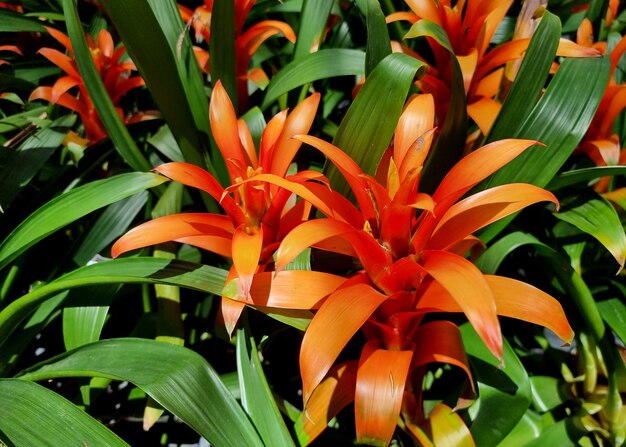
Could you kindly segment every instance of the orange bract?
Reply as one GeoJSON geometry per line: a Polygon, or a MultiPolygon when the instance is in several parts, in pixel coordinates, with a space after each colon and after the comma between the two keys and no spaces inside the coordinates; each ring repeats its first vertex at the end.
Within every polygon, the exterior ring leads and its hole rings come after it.
{"type": "MultiPolygon", "coordinates": [[[[363,269],[345,282],[322,303],[305,334],[300,355],[305,413],[308,418],[320,417],[321,421],[310,421],[302,425],[311,439],[318,434],[320,424],[333,416],[319,411],[320,401],[337,412],[339,407],[326,392],[330,381],[344,406],[346,394],[332,371],[339,354],[357,331],[362,328],[368,342],[363,349],[356,373],[355,409],[357,436],[360,441],[384,445],[389,443],[400,414],[403,400],[421,388],[422,375],[418,367],[430,362],[448,362],[470,373],[456,326],[446,322],[421,324],[426,312],[463,312],[493,354],[502,358],[502,336],[497,315],[511,316],[550,327],[568,342],[573,334],[558,301],[526,284],[505,278],[484,275],[469,261],[455,251],[467,240],[473,242],[471,233],[526,206],[543,201],[558,202],[552,193],[528,184],[506,185],[486,190],[459,201],[471,188],[537,142],[528,140],[505,140],[492,143],[470,154],[453,167],[432,196],[417,192],[423,163],[431,146],[435,104],[429,94],[412,97],[397,125],[393,146],[389,148],[387,175],[378,174],[383,183],[365,174],[342,150],[312,136],[297,136],[298,140],[314,146],[339,168],[352,188],[359,207],[334,200],[332,196],[320,197],[324,204],[318,207],[327,217],[302,223],[284,237],[276,254],[277,280],[283,273],[279,271],[302,250],[309,246],[357,257],[363,269]],[[440,337],[447,343],[424,343],[421,338],[428,328],[429,340],[440,337]],[[527,311],[528,306],[515,307],[522,302],[522,296],[531,297],[534,311],[527,311]],[[339,207],[352,207],[352,211],[333,212],[339,207]]],[[[415,423],[424,417],[421,406],[409,406],[402,412],[407,422],[415,423]]]]}
{"type": "MultiPolygon", "coordinates": [[[[35,89],[30,96],[29,100],[43,99],[70,109],[76,112],[80,115],[85,131],[86,136],[92,143],[106,137],[107,133],[100,120],[80,74],[73,56],[73,51],[69,38],[64,34],[52,28],[47,27],[49,34],[65,47],[69,55],[52,48],[43,48],[39,50],[40,54],[63,70],[67,76],[60,77],[52,87],[41,86],[35,89]],[[76,86],[79,91],[79,95],[72,95],[68,91],[76,86]]],[[[88,34],[87,39],[94,63],[103,81],[105,87],[120,116],[127,122],[133,122],[144,119],[144,114],[138,113],[126,118],[119,106],[120,98],[132,89],[144,85],[144,80],[139,76],[131,76],[136,67],[131,62],[120,60],[125,52],[125,47],[121,45],[116,48],[109,32],[105,30],[101,30],[98,35],[96,43],[88,34]]]]}
{"type": "MultiPolygon", "coordinates": [[[[295,184],[306,191],[306,183],[320,175],[307,171],[287,176],[287,171],[301,143],[290,139],[295,134],[307,133],[312,123],[319,101],[319,94],[312,95],[295,108],[290,114],[284,111],[275,116],[267,125],[262,134],[259,154],[256,153],[248,127],[243,120],[238,120],[227,93],[218,80],[211,97],[210,110],[211,126],[215,140],[227,163],[232,186],[225,188],[207,171],[188,163],[167,163],[154,169],[173,180],[205,191],[221,204],[226,214],[186,213],[167,216],[150,221],[131,230],[114,244],[111,251],[114,257],[131,250],[168,241],[178,241],[203,248],[233,259],[233,265],[228,281],[237,279],[235,291],[224,293],[232,299],[223,300],[223,312],[228,330],[232,332],[245,303],[256,304],[250,297],[250,289],[254,289],[253,276],[258,271],[262,273],[285,234],[308,218],[310,204],[305,201],[294,202],[291,191],[280,186],[281,182],[291,185],[295,184]],[[275,185],[258,179],[273,181],[275,185]]],[[[339,285],[331,277],[324,277],[319,285],[328,284],[339,285]]],[[[268,304],[260,298],[256,305],[268,304]]]]}

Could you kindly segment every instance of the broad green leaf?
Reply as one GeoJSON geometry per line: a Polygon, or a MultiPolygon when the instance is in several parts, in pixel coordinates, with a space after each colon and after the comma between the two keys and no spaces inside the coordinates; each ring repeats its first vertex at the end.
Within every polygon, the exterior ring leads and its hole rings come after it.
{"type": "MultiPolygon", "coordinates": [[[[121,2],[116,0],[102,0],[103,4],[116,29],[120,34],[129,54],[136,65],[161,112],[172,131],[185,157],[185,161],[201,166],[205,166],[204,154],[209,151],[210,130],[208,104],[199,68],[175,2],[171,0],[126,0],[121,2]]],[[[215,165],[217,157],[222,158],[216,153],[211,153],[211,162],[215,165]]],[[[214,166],[207,166],[215,174],[214,166]]]]}
{"type": "Polygon", "coordinates": [[[176,140],[173,135],[171,130],[167,125],[162,126],[156,133],[149,137],[147,141],[152,145],[163,155],[170,161],[180,162],[184,162],[185,159],[176,140]]]}
{"type": "MultiPolygon", "coordinates": [[[[50,108],[47,105],[42,107],[36,107],[21,113],[15,114],[2,119],[0,119],[0,134],[14,131],[18,129],[23,129],[31,123],[29,119],[31,118],[40,116],[50,108]]],[[[0,85],[3,83],[3,79],[0,75],[0,85]]],[[[35,89],[34,87],[29,90],[35,89]]]]}
{"type": "Polygon", "coordinates": [[[106,284],[101,285],[70,290],[68,295],[64,302],[63,317],[63,337],[66,350],[70,350],[83,345],[98,341],[108,313],[109,305],[119,288],[118,284],[106,284]]]}
{"type": "Polygon", "coordinates": [[[525,447],[530,442],[539,436],[541,431],[542,423],[540,416],[531,410],[529,410],[518,423],[514,428],[502,441],[498,446],[501,447],[525,447]]]}
{"type": "Polygon", "coordinates": [[[384,15],[378,0],[367,0],[367,45],[366,50],[365,73],[367,77],[378,63],[391,53],[391,46],[390,39],[384,15]]]}
{"type": "Polygon", "coordinates": [[[126,231],[133,220],[144,206],[148,198],[148,191],[142,191],[132,196],[109,205],[105,211],[101,214],[89,231],[73,256],[74,262],[79,266],[85,265],[89,260],[126,231]]]}
{"type": "MultiPolygon", "coordinates": [[[[361,168],[367,174],[374,175],[379,159],[388,146],[405,103],[407,95],[415,77],[424,74],[426,67],[424,63],[404,54],[396,53],[387,56],[379,63],[366,80],[347,112],[341,123],[332,143],[347,153],[361,168]]],[[[338,169],[331,164],[327,164],[326,173],[334,190],[348,196],[349,188],[338,169]]]]}
{"type": "Polygon", "coordinates": [[[572,416],[550,425],[542,431],[539,437],[527,445],[527,447],[553,447],[558,445],[560,447],[577,446],[580,438],[588,432],[578,416],[572,416]]]}
{"type": "MultiPolygon", "coordinates": [[[[517,182],[530,183],[542,187],[548,184],[579,143],[586,131],[601,99],[608,79],[609,62],[607,58],[569,58],[564,60],[542,97],[518,131],[503,136],[503,137],[535,139],[548,146],[531,148],[479,185],[476,189],[481,190],[501,184],[517,182]],[[570,93],[576,91],[575,95],[570,93]]],[[[515,216],[511,216],[493,224],[480,234],[482,239],[489,240],[510,222],[515,216]]]]}
{"type": "Polygon", "coordinates": [[[310,53],[319,46],[327,21],[335,0],[304,0],[299,22],[300,24],[293,56],[295,60],[310,53]]]}
{"type": "MultiPolygon", "coordinates": [[[[124,258],[98,263],[83,267],[68,273],[53,281],[36,289],[12,302],[0,312],[0,346],[6,339],[7,335],[13,331],[21,321],[49,298],[62,291],[75,288],[101,284],[122,283],[141,283],[175,285],[217,295],[221,294],[226,277],[227,271],[209,266],[156,258],[124,258]]],[[[89,297],[85,297],[86,303],[90,304],[89,297]]]]}
{"type": "Polygon", "coordinates": [[[364,74],[365,58],[365,53],[361,50],[333,48],[335,49],[324,49],[302,57],[284,66],[272,79],[266,90],[262,108],[266,108],[280,96],[298,87],[317,80],[340,76],[364,74]]]}
{"type": "Polygon", "coordinates": [[[0,9],[0,32],[46,32],[46,30],[41,22],[35,18],[26,17],[22,14],[5,9],[0,9]]]}
{"type": "Polygon", "coordinates": [[[144,156],[139,150],[116,110],[111,99],[108,94],[103,82],[93,60],[78,13],[76,0],[63,0],[63,7],[68,33],[76,60],[77,67],[99,116],[116,149],[132,168],[138,171],[147,171],[152,168],[144,156]]]}
{"type": "Polygon", "coordinates": [[[584,182],[588,182],[606,176],[618,176],[626,175],[626,166],[601,166],[599,167],[584,168],[565,172],[554,177],[548,184],[546,188],[552,191],[584,182]]]}
{"type": "Polygon", "coordinates": [[[210,58],[209,60],[212,84],[214,85],[220,79],[236,111],[238,107],[238,97],[236,73],[235,32],[235,2],[229,1],[218,1],[213,4],[211,16],[211,25],[210,58]]]}
{"type": "Polygon", "coordinates": [[[539,25],[532,38],[528,49],[523,59],[518,73],[487,138],[486,143],[509,137],[517,133],[532,110],[541,94],[555,57],[561,33],[561,26],[558,17],[546,11],[543,16],[539,25]]]}
{"type": "Polygon", "coordinates": [[[511,252],[520,247],[527,245],[532,245],[537,247],[542,250],[553,250],[533,236],[529,234],[521,232],[515,232],[507,235],[490,246],[480,257],[475,264],[480,268],[483,273],[490,274],[495,274],[502,262],[511,252]]]}
{"type": "Polygon", "coordinates": [[[128,444],[93,418],[70,402],[52,391],[37,384],[15,379],[1,379],[0,384],[0,400],[4,403],[0,407],[0,441],[8,446],[17,447],[57,447],[62,445],[128,447],[128,444]]]}
{"type": "Polygon", "coordinates": [[[598,195],[584,194],[568,197],[560,201],[561,205],[560,211],[554,214],[557,218],[572,225],[595,238],[604,245],[617,261],[621,269],[624,265],[626,253],[626,235],[616,211],[610,203],[598,195]]]}
{"type": "Polygon", "coordinates": [[[618,298],[613,298],[596,303],[603,318],[622,341],[622,342],[626,342],[626,304],[618,298]]]}
{"type": "Polygon", "coordinates": [[[547,376],[534,376],[530,378],[533,398],[533,405],[536,410],[542,413],[552,410],[565,402],[569,398],[573,398],[573,396],[566,396],[565,389],[566,385],[563,380],[555,377],[547,376]]]}
{"type": "Polygon", "coordinates": [[[468,354],[474,376],[478,383],[479,399],[469,411],[473,421],[470,429],[477,446],[497,446],[517,424],[529,408],[531,401],[531,387],[528,375],[516,354],[505,339],[504,343],[503,358],[504,367],[498,366],[498,361],[490,352],[470,324],[466,323],[460,327],[463,343],[468,354]]]}
{"type": "Polygon", "coordinates": [[[214,446],[259,446],[263,445],[250,421],[213,369],[200,355],[186,348],[144,339],[123,338],[102,341],[84,346],[49,360],[26,371],[20,378],[33,381],[62,377],[101,377],[132,382],[149,394],[152,398],[203,436],[214,446]]]}
{"type": "Polygon", "coordinates": [[[168,179],[153,173],[128,173],[93,182],[69,191],[55,198],[37,210],[24,220],[0,245],[0,270],[28,248],[55,231],[76,220],[96,210],[122,199],[160,184],[168,179]]]}
{"type": "Polygon", "coordinates": [[[15,197],[23,187],[27,185],[35,174],[41,169],[48,159],[61,145],[67,133],[67,127],[71,127],[75,121],[75,115],[69,115],[57,119],[47,127],[37,131],[23,142],[17,150],[6,148],[0,151],[0,206],[5,213],[15,197]]]}
{"type": "Polygon", "coordinates": [[[249,329],[245,327],[237,330],[237,366],[239,378],[241,399],[242,405],[250,417],[266,446],[295,446],[274,399],[272,392],[263,371],[254,339],[249,333],[249,329]]]}
{"type": "Polygon", "coordinates": [[[420,187],[424,192],[433,193],[443,178],[462,156],[465,145],[467,126],[467,107],[463,76],[459,63],[444,29],[435,23],[424,19],[414,24],[404,38],[411,38],[425,36],[432,38],[450,54],[452,71],[452,84],[449,89],[451,98],[445,118],[435,145],[426,161],[420,183],[420,187]]]}

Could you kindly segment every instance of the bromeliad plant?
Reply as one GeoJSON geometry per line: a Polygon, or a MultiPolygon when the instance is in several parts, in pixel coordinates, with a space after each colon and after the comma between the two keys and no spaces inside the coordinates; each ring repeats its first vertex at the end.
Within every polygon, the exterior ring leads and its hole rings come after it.
{"type": "Polygon", "coordinates": [[[194,443],[202,437],[214,446],[377,445],[417,446],[620,445],[626,440],[624,340],[626,286],[617,271],[626,259],[623,211],[595,191],[620,204],[624,166],[595,166],[575,148],[586,150],[599,165],[602,153],[616,154],[626,135],[623,117],[623,14],[617,2],[543,2],[322,0],[248,1],[0,1],[0,49],[10,64],[0,62],[0,399],[0,444],[20,446],[95,445],[119,446],[194,443]],[[98,147],[68,162],[62,147],[76,141],[76,132],[98,147]],[[157,107],[153,120],[130,126],[129,116],[157,107]],[[64,48],[48,49],[48,34],[64,48]]]}

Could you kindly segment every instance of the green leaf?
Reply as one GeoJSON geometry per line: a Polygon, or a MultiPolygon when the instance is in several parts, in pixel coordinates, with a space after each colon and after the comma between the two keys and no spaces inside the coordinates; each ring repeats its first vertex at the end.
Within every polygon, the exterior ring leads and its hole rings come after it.
{"type": "Polygon", "coordinates": [[[622,341],[622,342],[626,342],[626,304],[618,298],[613,298],[596,303],[603,318],[622,341]]]}
{"type": "MultiPolygon", "coordinates": [[[[366,173],[374,175],[378,161],[389,144],[405,102],[409,90],[416,75],[421,76],[427,67],[424,63],[404,54],[394,53],[384,58],[375,68],[365,82],[343,119],[332,143],[347,153],[361,168],[366,173]]],[[[344,195],[348,195],[350,189],[338,169],[331,164],[327,164],[326,173],[334,190],[344,195]]]]}
{"type": "Polygon", "coordinates": [[[24,220],[0,245],[0,270],[27,249],[48,235],[70,223],[98,209],[117,201],[160,184],[168,179],[153,173],[128,173],[90,183],[69,191],[57,197],[41,207],[24,220]]]}
{"type": "Polygon", "coordinates": [[[81,244],[73,256],[74,261],[79,267],[85,264],[103,249],[126,231],[133,220],[144,206],[148,198],[148,191],[142,191],[132,196],[109,205],[96,221],[85,237],[81,244]]]}
{"type": "MultiPolygon", "coordinates": [[[[14,131],[18,129],[23,129],[31,123],[30,118],[40,116],[48,110],[49,106],[45,106],[41,107],[36,107],[27,111],[9,116],[0,120],[0,134],[14,131]]],[[[4,83],[5,78],[0,75],[0,84],[4,83]]],[[[28,89],[31,91],[36,87],[34,85],[28,89]]]]}
{"type": "Polygon", "coordinates": [[[5,9],[0,9],[0,32],[46,32],[46,30],[41,22],[34,18],[26,17],[22,14],[5,9]]]}
{"type": "MultiPolygon", "coordinates": [[[[609,62],[608,58],[571,58],[564,60],[539,102],[517,132],[503,136],[515,138],[524,138],[537,140],[548,146],[531,148],[504,167],[478,186],[479,191],[498,185],[517,182],[529,183],[542,187],[547,185],[575,149],[585,133],[601,99],[608,80],[609,62]],[[577,92],[574,96],[571,91],[577,92]]],[[[510,216],[491,225],[481,233],[481,239],[488,241],[506,226],[515,216],[510,216]]]]}
{"type": "Polygon", "coordinates": [[[15,379],[1,379],[0,384],[0,400],[4,403],[0,407],[0,440],[8,446],[19,447],[57,447],[62,445],[128,447],[126,443],[116,435],[86,413],[59,395],[37,384],[15,379]]]}
{"type": "Polygon", "coordinates": [[[444,29],[435,23],[424,19],[414,23],[404,39],[422,36],[429,36],[450,53],[452,72],[452,83],[450,87],[450,94],[451,98],[445,118],[435,145],[426,161],[420,182],[420,187],[424,192],[433,193],[443,178],[462,156],[464,151],[467,128],[467,109],[463,75],[457,58],[444,29]]]}
{"type": "Polygon", "coordinates": [[[211,78],[213,85],[220,79],[236,110],[238,107],[238,100],[235,46],[235,3],[231,1],[218,1],[214,3],[211,15],[211,29],[210,52],[210,64],[211,78]]]}
{"type": "Polygon", "coordinates": [[[562,200],[560,212],[553,214],[559,219],[572,225],[595,238],[607,248],[620,265],[620,270],[624,266],[626,251],[626,235],[616,211],[610,203],[597,194],[588,193],[568,197],[562,200]]]}
{"type": "Polygon", "coordinates": [[[554,177],[548,184],[546,188],[552,191],[584,182],[588,182],[606,176],[617,176],[626,175],[626,166],[600,166],[573,170],[562,173],[554,177]]]}
{"type": "Polygon", "coordinates": [[[249,333],[249,329],[245,328],[237,330],[237,366],[240,383],[242,405],[250,417],[265,444],[269,446],[294,446],[293,442],[274,399],[272,392],[263,371],[254,339],[249,333]]]}
{"type": "Polygon", "coordinates": [[[106,320],[110,303],[114,297],[120,286],[116,284],[107,284],[102,285],[71,290],[64,302],[63,317],[63,337],[66,350],[70,350],[99,340],[101,332],[106,320]]]}
{"type": "Polygon", "coordinates": [[[294,54],[294,60],[298,59],[310,53],[312,48],[317,47],[320,42],[335,0],[305,0],[303,4],[299,22],[300,26],[298,32],[294,54]]]}
{"type": "Polygon", "coordinates": [[[340,76],[364,74],[365,54],[362,50],[346,49],[324,49],[302,57],[284,66],[272,79],[266,90],[262,108],[266,108],[280,96],[298,87],[317,80],[340,76]]]}
{"type": "Polygon", "coordinates": [[[72,126],[75,121],[75,115],[69,115],[57,119],[47,127],[37,131],[20,145],[19,149],[15,150],[8,148],[3,148],[0,152],[0,207],[6,212],[14,199],[21,189],[28,184],[35,175],[44,165],[48,159],[61,145],[67,133],[67,128],[72,126]]]}
{"type": "Polygon", "coordinates": [[[534,376],[530,378],[531,382],[533,398],[533,405],[536,410],[542,413],[552,410],[565,402],[569,398],[573,398],[573,396],[566,396],[565,392],[564,392],[566,384],[564,384],[563,380],[555,377],[545,376],[534,376]]]}
{"type": "Polygon", "coordinates": [[[100,341],[58,356],[27,371],[20,378],[33,381],[62,377],[101,377],[132,382],[142,389],[156,401],[199,433],[215,446],[259,446],[263,445],[250,421],[213,369],[200,355],[188,349],[151,340],[126,338],[100,341]]]}
{"type": "Polygon", "coordinates": [[[144,156],[139,150],[116,110],[95,65],[85,37],[84,31],[78,15],[76,0],[63,0],[63,8],[66,19],[68,34],[70,38],[78,69],[86,88],[95,107],[99,117],[120,156],[136,171],[147,171],[152,168],[144,156]]]}
{"type": "Polygon", "coordinates": [[[552,251],[553,250],[533,236],[529,234],[521,232],[515,232],[507,235],[502,238],[489,247],[478,259],[476,263],[483,273],[490,274],[495,274],[502,262],[511,252],[520,247],[527,245],[532,245],[537,247],[542,250],[552,251]]]}
{"type": "Polygon", "coordinates": [[[546,11],[543,16],[539,25],[532,38],[517,75],[487,138],[486,143],[509,137],[518,133],[540,97],[555,57],[561,33],[561,25],[558,17],[546,11]]]}
{"type": "MultiPolygon", "coordinates": [[[[74,288],[101,284],[122,283],[141,283],[175,285],[214,294],[220,295],[227,275],[227,271],[210,266],[150,257],[146,258],[138,257],[136,258],[123,258],[94,264],[74,270],[47,284],[43,285],[12,302],[0,312],[0,346],[6,339],[7,335],[13,331],[21,321],[43,303],[59,292],[74,288]]],[[[76,303],[85,305],[90,303],[90,297],[81,295],[85,301],[76,303]]]]}
{"type": "Polygon", "coordinates": [[[499,447],[524,447],[538,436],[541,430],[542,423],[540,416],[529,409],[515,427],[502,441],[499,445],[499,447]]]}
{"type": "Polygon", "coordinates": [[[527,444],[527,447],[552,447],[557,445],[560,447],[577,446],[580,438],[588,432],[579,417],[572,416],[550,425],[542,431],[541,435],[531,443],[527,444]]]}
{"type": "Polygon", "coordinates": [[[366,50],[365,73],[367,77],[380,61],[392,52],[391,47],[390,39],[385,18],[378,0],[367,0],[367,45],[366,50]]]}
{"type": "Polygon", "coordinates": [[[470,324],[466,323],[460,327],[464,345],[468,354],[479,390],[479,399],[469,411],[473,421],[470,429],[477,446],[496,446],[518,423],[530,406],[531,400],[531,388],[528,375],[516,354],[506,340],[504,340],[503,362],[505,367],[500,367],[497,360],[490,352],[470,324]]]}
{"type": "MultiPolygon", "coordinates": [[[[172,0],[129,0],[120,2],[116,0],[103,0],[102,3],[125,44],[129,54],[136,65],[161,112],[172,131],[184,155],[186,161],[201,166],[206,166],[204,156],[209,150],[210,130],[208,104],[200,71],[187,34],[184,29],[176,3],[172,0]]],[[[211,162],[222,162],[219,154],[211,153],[211,162]]],[[[215,175],[214,167],[208,165],[209,170],[215,175]]]]}

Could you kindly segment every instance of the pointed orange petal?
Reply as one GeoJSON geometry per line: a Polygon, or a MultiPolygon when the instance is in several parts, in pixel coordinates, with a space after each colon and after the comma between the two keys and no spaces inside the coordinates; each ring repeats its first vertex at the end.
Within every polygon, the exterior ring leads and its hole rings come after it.
{"type": "Polygon", "coordinates": [[[238,37],[236,43],[239,51],[244,51],[250,57],[254,54],[261,44],[270,37],[279,34],[283,34],[290,42],[294,43],[296,39],[294,31],[287,23],[274,20],[265,20],[255,24],[246,30],[242,35],[238,37]]]}
{"type": "Polygon", "coordinates": [[[442,250],[470,235],[477,230],[502,218],[518,211],[530,205],[543,201],[549,201],[558,205],[558,201],[554,195],[548,191],[533,185],[521,183],[515,183],[498,186],[475,194],[453,205],[440,219],[432,234],[431,238],[427,246],[432,249],[442,250]]]}
{"type": "Polygon", "coordinates": [[[69,76],[64,76],[59,78],[52,87],[52,96],[50,100],[53,104],[56,104],[61,96],[73,87],[79,85],[79,81],[76,79],[69,76]]]}
{"type": "Polygon", "coordinates": [[[388,445],[392,437],[398,422],[406,380],[413,355],[411,351],[391,351],[384,349],[378,349],[377,340],[368,343],[364,348],[360,359],[357,376],[355,399],[355,415],[357,438],[357,442],[372,445],[388,445]]]}
{"type": "Polygon", "coordinates": [[[442,26],[440,15],[441,14],[438,8],[436,3],[431,1],[417,0],[406,0],[407,4],[414,13],[420,18],[429,20],[441,26],[442,26]]]}
{"type": "Polygon", "coordinates": [[[261,251],[263,246],[263,229],[249,226],[242,224],[235,231],[233,235],[232,248],[232,253],[233,263],[239,278],[240,288],[240,292],[244,298],[248,298],[253,276],[255,274],[259,264],[261,251]]]}
{"type": "Polygon", "coordinates": [[[71,53],[73,53],[73,51],[69,37],[63,33],[51,27],[45,27],[48,32],[50,35],[52,37],[60,43],[71,53]]]}
{"type": "Polygon", "coordinates": [[[240,294],[241,284],[240,279],[234,279],[226,283],[221,296],[262,307],[288,309],[316,309],[320,307],[326,297],[336,290],[347,280],[343,277],[321,272],[293,270],[286,270],[279,273],[271,272],[261,272],[254,275],[250,291],[250,299],[246,301],[240,294]]]}
{"type": "Polygon", "coordinates": [[[492,275],[485,275],[488,284],[493,293],[499,315],[518,319],[543,326],[553,331],[566,343],[570,343],[573,338],[574,334],[561,305],[557,300],[539,289],[527,283],[504,277],[492,275]]]}
{"type": "Polygon", "coordinates": [[[198,188],[206,192],[219,202],[227,213],[237,225],[247,221],[246,217],[230,196],[224,194],[224,189],[212,175],[198,166],[189,163],[181,162],[171,162],[159,166],[153,169],[171,179],[187,186],[198,188]]]}
{"type": "MultiPolygon", "coordinates": [[[[260,143],[259,158],[260,159],[259,164],[262,168],[264,172],[271,172],[271,164],[273,160],[273,153],[275,145],[284,127],[287,117],[287,111],[285,110],[275,115],[267,124],[262,134],[260,143]]],[[[283,177],[285,175],[276,174],[283,177]]]]}
{"type": "Polygon", "coordinates": [[[207,250],[227,258],[232,258],[232,235],[229,234],[228,237],[213,235],[190,236],[177,238],[176,241],[185,244],[207,250]]]}
{"type": "Polygon", "coordinates": [[[305,403],[309,400],[312,392],[319,384],[329,370],[339,354],[348,342],[387,297],[366,284],[355,284],[338,290],[328,297],[311,322],[304,336],[300,353],[300,367],[303,383],[303,398],[305,403]]]}
{"type": "MultiPolygon", "coordinates": [[[[210,123],[215,141],[223,156],[226,160],[230,159],[235,160],[243,166],[250,166],[250,161],[243,151],[239,137],[239,133],[236,113],[228,94],[222,85],[221,80],[218,80],[212,92],[210,102],[210,123]]],[[[230,177],[234,182],[233,172],[230,177]]]]}
{"type": "Polygon", "coordinates": [[[98,46],[102,52],[107,58],[112,58],[114,51],[114,43],[110,33],[107,30],[103,29],[99,31],[97,38],[98,46]]]}
{"type": "Polygon", "coordinates": [[[358,362],[353,360],[332,367],[323,381],[314,390],[301,415],[295,423],[296,431],[303,434],[307,439],[301,439],[306,446],[313,441],[327,426],[330,421],[342,409],[354,400],[358,362]]]}
{"type": "Polygon", "coordinates": [[[50,48],[42,48],[37,52],[40,54],[63,70],[67,74],[77,79],[82,79],[80,75],[76,69],[74,63],[71,58],[62,53],[57,50],[50,48]]]}
{"type": "MultiPolygon", "coordinates": [[[[246,305],[245,303],[229,299],[229,298],[222,296],[220,302],[220,309],[221,317],[224,323],[226,330],[231,338],[232,334],[243,311],[246,305]]],[[[237,273],[233,265],[230,269],[225,282],[228,283],[232,280],[237,277],[237,273]]]]}
{"type": "Polygon", "coordinates": [[[482,134],[487,136],[500,111],[501,107],[500,103],[490,98],[482,98],[470,104],[468,104],[467,109],[469,115],[479,127],[482,134]]]}
{"type": "Polygon", "coordinates": [[[114,258],[131,250],[191,236],[200,236],[210,234],[228,238],[234,230],[231,221],[227,216],[203,213],[183,213],[165,216],[144,223],[132,229],[115,242],[111,249],[111,254],[114,258]]]}
{"type": "Polygon", "coordinates": [[[464,348],[458,327],[454,324],[448,321],[433,321],[420,326],[415,335],[415,346],[412,367],[421,366],[431,363],[445,363],[457,366],[462,369],[466,374],[472,390],[475,391],[474,384],[468,360],[464,348]]]}
{"type": "Polygon", "coordinates": [[[411,23],[418,22],[419,18],[416,14],[409,12],[403,11],[399,11],[386,16],[386,24],[392,23],[398,21],[407,21],[411,23]]]}
{"type": "MultiPolygon", "coordinates": [[[[419,137],[434,127],[434,100],[431,94],[414,95],[409,101],[399,119],[395,130],[394,139],[394,150],[393,159],[398,167],[402,165],[405,155],[411,148],[419,137]]],[[[426,154],[429,148],[426,148],[426,154]]]]}
{"type": "Polygon", "coordinates": [[[461,308],[474,328],[481,337],[489,349],[498,359],[502,360],[502,336],[498,319],[496,305],[493,294],[480,270],[470,262],[460,256],[443,251],[436,251],[426,250],[424,254],[423,267],[454,299],[461,308]]]}
{"type": "Polygon", "coordinates": [[[319,104],[321,96],[319,93],[315,93],[304,100],[288,115],[281,132],[275,144],[271,162],[271,168],[267,171],[280,176],[285,176],[288,168],[301,145],[301,142],[293,139],[294,136],[308,133],[315,117],[319,104]]]}

